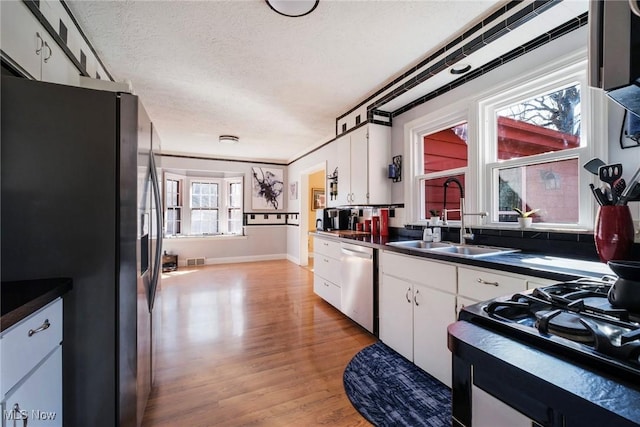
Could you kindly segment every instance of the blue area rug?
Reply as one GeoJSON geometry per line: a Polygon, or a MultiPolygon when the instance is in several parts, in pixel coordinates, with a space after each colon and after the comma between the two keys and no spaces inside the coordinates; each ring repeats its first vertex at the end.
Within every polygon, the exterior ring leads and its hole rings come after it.
{"type": "Polygon", "coordinates": [[[369,421],[376,426],[406,426],[451,427],[451,389],[420,369],[380,341],[356,354],[346,367],[343,378],[346,393],[354,407],[369,421]]]}

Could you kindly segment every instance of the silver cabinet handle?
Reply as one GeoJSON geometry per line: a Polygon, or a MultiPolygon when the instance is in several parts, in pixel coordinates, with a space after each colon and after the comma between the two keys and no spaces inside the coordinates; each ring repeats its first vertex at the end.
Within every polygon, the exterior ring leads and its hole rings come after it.
{"type": "Polygon", "coordinates": [[[48,56],[47,54],[44,58],[44,62],[46,63],[51,58],[52,54],[52,50],[51,48],[45,40],[44,44],[44,48],[46,48],[48,52],[48,56]]]}
{"type": "Polygon", "coordinates": [[[408,288],[406,293],[405,296],[407,300],[408,303],[411,303],[411,300],[409,294],[411,290],[411,288],[408,288]]]}
{"type": "Polygon", "coordinates": [[[416,306],[419,306],[419,304],[417,300],[417,297],[419,293],[419,289],[418,291],[417,289],[414,295],[414,302],[416,306]]]}
{"type": "Polygon", "coordinates": [[[16,427],[16,421],[18,420],[22,420],[23,422],[23,427],[27,427],[28,419],[28,412],[29,411],[20,409],[19,404],[15,403],[12,409],[13,425],[15,427],[16,427]]]}
{"type": "Polygon", "coordinates": [[[325,282],[324,282],[322,283],[327,287],[331,286],[327,283],[325,282]]]}
{"type": "Polygon", "coordinates": [[[39,32],[36,32],[36,49],[35,51],[36,55],[40,55],[40,53],[44,45],[44,42],[39,32]]]}
{"type": "Polygon", "coordinates": [[[323,258],[323,260],[325,263],[329,263],[329,260],[327,258],[323,258]]]}
{"type": "Polygon", "coordinates": [[[30,329],[28,332],[28,336],[30,337],[37,333],[38,333],[47,329],[50,327],[50,323],[48,319],[45,319],[45,320],[42,325],[35,329],[30,329]]]}
{"type": "Polygon", "coordinates": [[[486,281],[481,278],[479,278],[478,277],[477,282],[485,285],[489,285],[498,287],[499,285],[499,283],[497,282],[490,282],[486,281]]]}

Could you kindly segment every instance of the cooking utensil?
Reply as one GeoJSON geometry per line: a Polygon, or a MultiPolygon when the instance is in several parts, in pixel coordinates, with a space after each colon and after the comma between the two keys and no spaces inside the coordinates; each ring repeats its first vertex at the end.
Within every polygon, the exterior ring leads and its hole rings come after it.
{"type": "Polygon", "coordinates": [[[598,158],[594,158],[587,162],[583,167],[588,171],[595,175],[598,175],[599,171],[599,167],[607,165],[602,160],[598,158]]]}
{"type": "Polygon", "coordinates": [[[608,204],[603,193],[602,193],[600,189],[595,187],[594,184],[590,183],[589,185],[594,196],[594,197],[600,206],[602,206],[608,204]]]}
{"type": "Polygon", "coordinates": [[[621,205],[625,205],[630,198],[631,200],[631,193],[635,191],[635,187],[636,187],[640,180],[640,169],[640,168],[636,171],[618,200],[617,204],[621,205]]]}
{"type": "Polygon", "coordinates": [[[609,185],[604,190],[607,199],[609,200],[614,204],[616,204],[618,200],[618,196],[613,189],[613,183],[622,176],[622,165],[618,163],[619,164],[610,164],[599,167],[598,171],[598,175],[601,181],[609,185]]]}
{"type": "Polygon", "coordinates": [[[613,192],[616,196],[616,200],[619,200],[620,197],[624,191],[626,187],[626,181],[623,179],[625,178],[621,178],[614,182],[612,189],[613,187],[613,192]]]}
{"type": "Polygon", "coordinates": [[[618,179],[621,178],[623,170],[622,165],[618,163],[619,164],[611,164],[602,166],[598,169],[598,173],[600,180],[611,185],[618,179]]]}

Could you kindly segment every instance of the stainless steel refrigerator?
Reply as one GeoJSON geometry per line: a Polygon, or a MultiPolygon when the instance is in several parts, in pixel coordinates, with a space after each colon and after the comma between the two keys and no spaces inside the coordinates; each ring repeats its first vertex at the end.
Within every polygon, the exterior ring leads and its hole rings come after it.
{"type": "Polygon", "coordinates": [[[16,280],[55,277],[73,278],[73,289],[64,297],[63,362],[63,417],[65,426],[139,426],[153,379],[154,343],[159,330],[159,316],[153,309],[160,295],[162,216],[158,175],[159,141],[150,120],[136,95],[72,87],[3,76],[1,87],[1,280],[16,280]]]}

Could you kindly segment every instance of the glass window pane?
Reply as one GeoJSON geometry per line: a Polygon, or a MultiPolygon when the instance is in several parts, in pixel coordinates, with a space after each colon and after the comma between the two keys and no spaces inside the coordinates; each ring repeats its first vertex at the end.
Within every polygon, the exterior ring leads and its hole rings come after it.
{"type": "Polygon", "coordinates": [[[580,146],[581,109],[580,92],[580,84],[575,84],[556,91],[531,98],[497,111],[498,159],[502,160],[520,158],[542,153],[562,151],[580,146]]]}
{"type": "Polygon", "coordinates": [[[213,234],[218,233],[218,210],[192,210],[191,215],[191,230],[192,234],[213,234]]]}
{"type": "Polygon", "coordinates": [[[242,183],[230,183],[229,188],[229,205],[232,207],[242,207],[242,183]]]}
{"type": "Polygon", "coordinates": [[[437,172],[462,167],[466,167],[468,158],[467,151],[467,122],[425,136],[423,142],[424,161],[423,173],[437,172]]]}
{"type": "MultiPolygon", "coordinates": [[[[445,191],[444,190],[444,182],[450,177],[440,177],[442,178],[428,179],[424,180],[424,189],[425,211],[427,219],[431,216],[430,211],[438,211],[438,216],[443,216],[442,212],[445,207],[444,202],[445,191]]],[[[460,208],[460,192],[458,186],[454,183],[450,183],[446,192],[446,206],[447,210],[460,208]]],[[[460,216],[459,211],[448,213],[448,220],[459,220],[460,216]]],[[[464,174],[453,176],[461,182],[464,189],[464,174]]]]}
{"type": "Polygon", "coordinates": [[[498,173],[499,210],[498,214],[500,222],[517,222],[517,215],[513,210],[514,206],[527,211],[540,209],[533,217],[533,222],[540,222],[566,224],[577,223],[579,219],[579,165],[578,158],[524,166],[500,169],[498,173]]]}
{"type": "Polygon", "coordinates": [[[228,232],[232,234],[241,234],[242,230],[242,214],[241,209],[233,208],[229,210],[228,232]]]}

